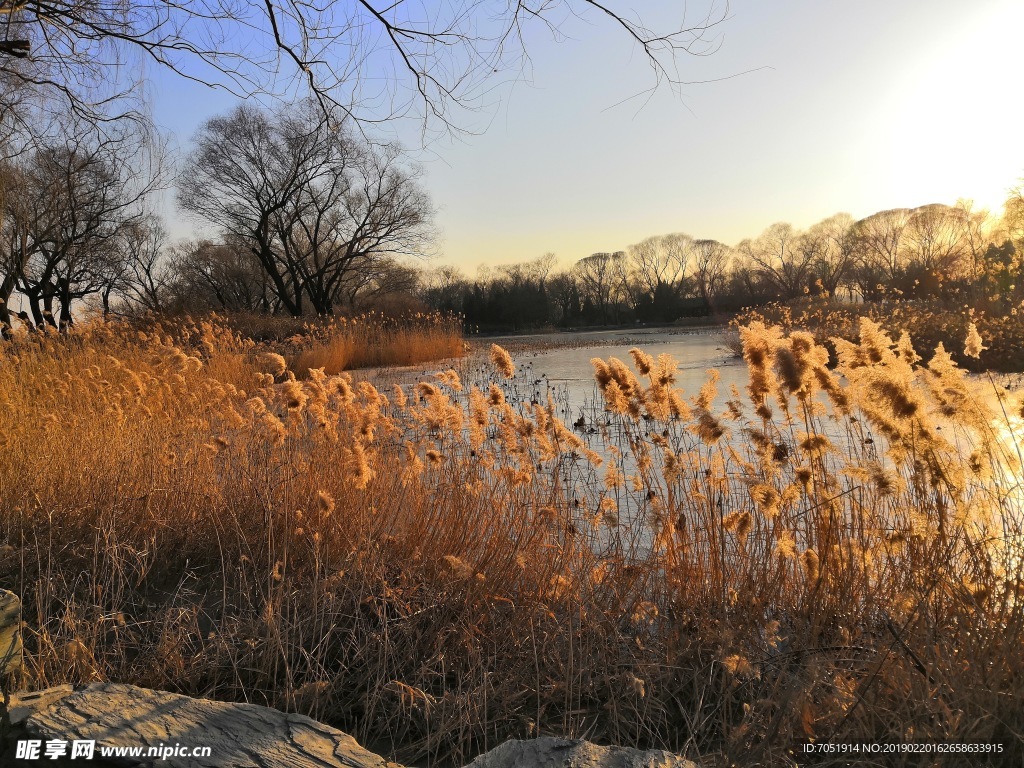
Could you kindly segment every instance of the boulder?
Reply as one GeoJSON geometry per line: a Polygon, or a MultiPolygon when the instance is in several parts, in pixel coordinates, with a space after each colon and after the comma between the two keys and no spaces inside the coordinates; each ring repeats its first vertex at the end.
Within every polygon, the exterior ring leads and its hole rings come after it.
{"type": "Polygon", "coordinates": [[[311,768],[385,768],[390,765],[385,759],[361,747],[352,736],[301,715],[285,713],[257,705],[217,702],[119,684],[95,683],[75,692],[55,696],[49,705],[39,707],[23,721],[29,737],[44,740],[94,740],[98,759],[100,747],[146,747],[139,756],[106,757],[108,765],[145,768],[311,768]],[[146,755],[149,747],[166,748],[178,745],[189,748],[210,747],[209,757],[146,755]]]}
{"type": "Polygon", "coordinates": [[[643,751],[624,747],[601,747],[586,741],[549,737],[542,737],[531,740],[510,740],[477,758],[465,768],[697,768],[696,764],[671,753],[660,750],[643,751]]]}
{"type": "Polygon", "coordinates": [[[8,710],[10,723],[14,726],[21,726],[33,715],[38,714],[55,703],[60,699],[72,694],[74,690],[71,685],[67,684],[35,692],[19,692],[11,695],[8,710]]]}
{"type": "MultiPolygon", "coordinates": [[[[361,747],[350,735],[305,717],[255,705],[211,701],[114,683],[95,683],[77,691],[67,685],[32,693],[15,694],[11,699],[10,716],[16,731],[15,739],[95,741],[94,766],[106,768],[402,768],[361,747]],[[148,748],[209,747],[209,756],[148,755],[148,748]],[[101,756],[100,747],[142,748],[140,755],[101,756]]],[[[697,768],[696,764],[666,751],[599,746],[582,740],[543,737],[525,741],[511,740],[472,761],[466,768],[697,768]]],[[[40,764],[73,766],[82,761],[53,762],[43,759],[40,764]]]]}

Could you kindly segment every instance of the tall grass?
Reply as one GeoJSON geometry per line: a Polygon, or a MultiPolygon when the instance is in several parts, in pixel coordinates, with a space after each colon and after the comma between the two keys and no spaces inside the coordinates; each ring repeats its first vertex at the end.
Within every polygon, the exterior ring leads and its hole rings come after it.
{"type": "Polygon", "coordinates": [[[817,343],[830,349],[834,356],[833,338],[856,339],[859,318],[865,317],[878,324],[894,338],[906,330],[920,349],[932,350],[942,343],[960,366],[974,372],[991,371],[1018,373],[1024,370],[1024,309],[1011,306],[1007,312],[982,311],[968,305],[956,306],[947,301],[891,298],[881,301],[855,304],[826,297],[813,297],[785,304],[775,303],[742,311],[730,323],[734,333],[730,346],[741,355],[738,329],[755,321],[777,326],[787,332],[798,329],[812,332],[817,343]],[[964,354],[963,341],[971,326],[975,327],[983,346],[978,357],[964,354]]]}
{"type": "Polygon", "coordinates": [[[327,374],[335,374],[345,370],[378,366],[405,366],[427,361],[461,356],[464,352],[461,324],[457,317],[440,313],[417,313],[408,317],[390,318],[370,313],[331,322],[327,327],[318,329],[317,338],[293,357],[291,367],[302,375],[311,369],[322,368],[327,374]]]}
{"type": "Polygon", "coordinates": [[[590,417],[594,434],[580,435],[557,418],[555,405],[515,396],[522,373],[499,347],[492,350],[493,371],[474,382],[465,369],[384,393],[346,373],[334,375],[266,355],[221,325],[209,323],[136,331],[116,324],[6,345],[0,365],[0,583],[24,597],[29,686],[108,679],[226,699],[246,700],[311,713],[404,760],[461,762],[509,737],[553,733],[674,750],[749,765],[786,765],[797,739],[1003,743],[1003,761],[1024,759],[1024,604],[1021,599],[1024,538],[1019,447],[1014,439],[1022,404],[1004,394],[989,407],[942,350],[922,365],[908,338],[894,342],[871,322],[862,322],[858,342],[837,342],[838,373],[813,337],[754,324],[741,332],[751,383],[718,413],[716,377],[691,397],[676,388],[674,360],[633,352],[633,369],[616,359],[594,361],[605,407],[590,417]]]}

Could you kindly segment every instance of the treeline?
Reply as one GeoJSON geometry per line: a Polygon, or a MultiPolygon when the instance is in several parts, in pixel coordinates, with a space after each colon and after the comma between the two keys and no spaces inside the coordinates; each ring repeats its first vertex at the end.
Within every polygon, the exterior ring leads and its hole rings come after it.
{"type": "Polygon", "coordinates": [[[925,297],[996,312],[1013,312],[1024,298],[1024,187],[1011,192],[1001,218],[963,203],[881,211],[858,221],[841,213],[801,231],[783,222],[733,246],[680,233],[651,237],[620,251],[595,253],[559,270],[553,254],[516,264],[487,267],[472,279],[449,267],[429,270],[426,258],[435,250],[434,209],[415,169],[396,146],[372,142],[344,128],[344,118],[327,115],[319,104],[301,103],[271,110],[245,105],[205,122],[175,175],[149,134],[126,124],[115,131],[68,127],[0,160],[0,332],[11,335],[16,315],[30,329],[69,327],[79,309],[87,307],[107,314],[245,312],[300,317],[376,309],[397,313],[429,308],[461,314],[469,328],[482,331],[666,323],[731,313],[743,308],[810,295],[853,301],[925,297]],[[179,210],[206,227],[206,237],[172,244],[152,206],[156,191],[174,187],[179,210]]]}
{"type": "Polygon", "coordinates": [[[546,326],[575,327],[623,324],[629,322],[662,323],[709,315],[722,296],[723,285],[727,275],[729,248],[713,240],[697,240],[676,234],[650,238],[624,252],[601,252],[579,260],[570,270],[554,271],[555,256],[548,253],[536,260],[482,270],[476,280],[469,280],[452,267],[429,272],[421,295],[432,308],[462,313],[468,326],[482,330],[520,330],[546,326]]]}
{"type": "Polygon", "coordinates": [[[875,301],[891,297],[939,299],[997,312],[1012,312],[1024,298],[1024,196],[1019,188],[1009,195],[1002,218],[974,209],[968,202],[881,211],[858,221],[845,213],[832,216],[802,231],[786,223],[775,223],[758,236],[732,246],[679,233],[649,238],[622,251],[597,253],[580,260],[569,270],[555,271],[551,253],[531,262],[490,268],[471,280],[450,267],[429,273],[422,295],[433,308],[461,312],[471,327],[486,330],[671,322],[736,311],[774,301],[789,301],[806,296],[832,296],[849,301],[875,301]]]}

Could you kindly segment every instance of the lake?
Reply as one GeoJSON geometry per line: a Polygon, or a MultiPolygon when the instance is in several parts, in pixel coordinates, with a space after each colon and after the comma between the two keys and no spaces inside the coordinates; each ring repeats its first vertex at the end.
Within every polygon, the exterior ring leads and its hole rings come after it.
{"type": "MultiPolygon", "coordinates": [[[[676,384],[688,397],[696,394],[707,378],[707,369],[718,369],[721,376],[716,406],[721,406],[729,396],[730,385],[736,385],[742,392],[748,381],[746,365],[726,347],[726,334],[723,329],[681,329],[659,328],[548,334],[486,338],[477,341],[484,349],[495,343],[507,348],[525,375],[516,377],[519,390],[512,395],[529,399],[535,396],[544,403],[548,387],[555,391],[557,403],[563,406],[567,404],[571,413],[559,413],[564,420],[569,415],[573,421],[598,396],[591,359],[615,357],[623,361],[636,373],[629,350],[636,347],[655,358],[661,354],[670,354],[679,363],[676,384]]],[[[475,370],[486,380],[487,376],[496,381],[488,366],[484,365],[475,370]]]]}

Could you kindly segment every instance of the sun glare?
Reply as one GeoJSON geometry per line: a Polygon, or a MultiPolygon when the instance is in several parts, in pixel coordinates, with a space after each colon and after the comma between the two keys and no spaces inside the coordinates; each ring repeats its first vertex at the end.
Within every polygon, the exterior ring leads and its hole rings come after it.
{"type": "Polygon", "coordinates": [[[1005,0],[973,24],[933,43],[914,68],[894,78],[894,87],[878,118],[887,141],[888,193],[909,203],[950,202],[958,198],[968,198],[996,213],[1001,209],[1007,190],[1024,172],[1024,145],[1019,140],[1019,130],[1024,118],[1024,105],[1019,98],[1020,80],[1018,32],[1024,27],[1024,8],[1014,0],[1005,0]]]}

